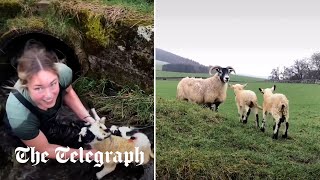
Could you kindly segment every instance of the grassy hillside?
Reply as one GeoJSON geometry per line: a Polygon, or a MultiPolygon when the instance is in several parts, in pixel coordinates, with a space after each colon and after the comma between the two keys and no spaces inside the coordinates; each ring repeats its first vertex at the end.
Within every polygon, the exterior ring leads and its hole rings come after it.
{"type": "MultiPolygon", "coordinates": [[[[243,124],[239,122],[233,92],[228,88],[228,96],[226,102],[221,105],[218,113],[213,112],[198,105],[185,102],[176,101],[175,97],[177,81],[165,81],[159,80],[156,82],[157,110],[157,177],[161,179],[271,179],[318,179],[320,175],[320,158],[319,154],[320,150],[319,138],[320,134],[320,113],[318,110],[320,106],[320,85],[293,84],[277,84],[277,92],[286,94],[290,102],[290,126],[288,132],[288,139],[282,139],[280,135],[278,140],[271,139],[272,133],[273,121],[271,117],[267,117],[266,132],[263,133],[255,127],[254,119],[251,113],[247,124],[243,124]]],[[[247,89],[253,90],[257,93],[259,104],[262,105],[262,96],[258,90],[259,87],[272,87],[271,83],[256,82],[248,84],[247,89]]],[[[284,125],[282,125],[279,134],[282,134],[284,125]]],[[[260,123],[262,118],[261,111],[259,111],[260,123]]]]}
{"type": "Polygon", "coordinates": [[[164,61],[162,62],[167,62],[173,64],[186,64],[198,66],[200,65],[200,63],[190,59],[186,58],[180,56],[164,50],[157,48],[156,49],[156,56],[157,60],[164,61]]]}

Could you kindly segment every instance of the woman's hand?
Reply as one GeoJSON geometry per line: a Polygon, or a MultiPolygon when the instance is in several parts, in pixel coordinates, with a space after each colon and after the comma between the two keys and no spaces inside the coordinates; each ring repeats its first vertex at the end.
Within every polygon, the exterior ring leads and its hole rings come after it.
{"type": "Polygon", "coordinates": [[[84,121],[88,122],[92,124],[96,121],[93,117],[89,116],[87,117],[86,118],[85,116],[84,121]]]}
{"type": "Polygon", "coordinates": [[[96,149],[91,149],[89,150],[85,150],[85,154],[89,152],[93,153],[92,154],[92,156],[88,157],[91,159],[89,160],[94,160],[95,153],[98,152],[96,149]]]}

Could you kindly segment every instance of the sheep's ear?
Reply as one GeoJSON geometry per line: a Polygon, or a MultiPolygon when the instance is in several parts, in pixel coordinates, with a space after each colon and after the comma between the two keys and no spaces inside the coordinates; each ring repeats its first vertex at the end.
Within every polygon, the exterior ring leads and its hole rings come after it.
{"type": "Polygon", "coordinates": [[[221,73],[222,72],[220,67],[217,67],[213,69],[215,70],[219,73],[221,73]]]}
{"type": "Polygon", "coordinates": [[[106,124],[100,124],[100,128],[101,128],[106,131],[107,130],[109,129],[104,125],[106,124]]]}
{"type": "Polygon", "coordinates": [[[233,85],[232,84],[228,84],[229,88],[233,88],[233,85]]]}
{"type": "Polygon", "coordinates": [[[276,85],[274,85],[272,89],[273,89],[274,92],[276,88],[276,85]]]}
{"type": "Polygon", "coordinates": [[[225,67],[229,70],[229,73],[234,72],[236,74],[235,70],[233,70],[235,69],[230,66],[227,66],[229,67],[225,67]]]}
{"type": "Polygon", "coordinates": [[[100,118],[97,113],[95,109],[96,108],[92,108],[90,109],[92,113],[92,115],[95,117],[93,117],[96,121],[99,120],[100,120],[100,118]]]}
{"type": "Polygon", "coordinates": [[[259,91],[263,94],[264,94],[263,91],[263,89],[259,88],[259,91]]]}
{"type": "Polygon", "coordinates": [[[242,86],[244,87],[248,86],[247,85],[247,83],[242,86]]]}
{"type": "Polygon", "coordinates": [[[82,137],[86,136],[87,132],[87,127],[83,127],[82,129],[81,127],[81,130],[79,134],[78,142],[82,142],[81,136],[82,137]]]}
{"type": "Polygon", "coordinates": [[[106,117],[102,117],[99,121],[101,124],[105,124],[106,117]]]}
{"type": "Polygon", "coordinates": [[[209,70],[209,74],[211,75],[215,75],[211,73],[212,70],[216,70],[217,72],[221,73],[221,66],[211,66],[209,70]]]}

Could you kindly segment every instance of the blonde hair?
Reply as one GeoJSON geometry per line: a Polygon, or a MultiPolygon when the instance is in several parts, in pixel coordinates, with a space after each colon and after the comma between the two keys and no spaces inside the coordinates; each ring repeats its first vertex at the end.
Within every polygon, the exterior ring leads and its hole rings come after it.
{"type": "Polygon", "coordinates": [[[44,70],[51,71],[58,75],[59,76],[57,69],[55,65],[55,62],[57,62],[57,56],[54,52],[50,51],[49,51],[44,47],[42,43],[39,42],[32,39],[27,42],[25,46],[24,50],[22,54],[18,60],[18,64],[17,68],[18,76],[20,80],[23,87],[26,87],[27,83],[31,79],[33,75],[37,74],[39,71],[44,70]]]}

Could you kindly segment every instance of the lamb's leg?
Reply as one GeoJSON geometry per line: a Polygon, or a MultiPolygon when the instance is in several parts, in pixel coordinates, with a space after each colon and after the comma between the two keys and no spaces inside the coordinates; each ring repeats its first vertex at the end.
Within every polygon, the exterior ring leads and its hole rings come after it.
{"type": "Polygon", "coordinates": [[[287,133],[289,125],[288,120],[285,124],[286,128],[285,126],[285,131],[283,135],[282,136],[283,138],[287,138],[287,133]]]}
{"type": "Polygon", "coordinates": [[[100,120],[100,118],[97,113],[94,107],[93,109],[92,107],[91,111],[94,117],[93,117],[96,121],[99,120],[100,120]]]}
{"type": "Polygon", "coordinates": [[[265,123],[266,119],[267,111],[263,110],[263,117],[262,124],[260,130],[263,132],[265,132],[265,123]]]}
{"type": "Polygon", "coordinates": [[[100,179],[111,172],[114,171],[115,167],[116,169],[116,163],[106,163],[105,165],[104,163],[104,168],[100,171],[96,173],[96,177],[99,179],[100,179]]]}
{"type": "Polygon", "coordinates": [[[246,124],[248,119],[248,117],[250,114],[251,109],[247,106],[245,106],[245,114],[244,112],[245,116],[243,118],[243,123],[246,124]]]}
{"type": "Polygon", "coordinates": [[[272,116],[274,117],[276,121],[275,122],[273,130],[274,130],[273,135],[273,139],[277,139],[278,137],[278,133],[280,128],[281,122],[281,118],[277,115],[272,116]]]}
{"type": "Polygon", "coordinates": [[[244,106],[240,106],[241,117],[239,118],[241,118],[240,121],[240,122],[244,123],[244,122],[246,111],[244,106]]]}
{"type": "Polygon", "coordinates": [[[287,133],[289,126],[289,122],[288,121],[289,117],[289,113],[288,110],[285,116],[286,125],[285,134],[284,133],[283,137],[287,138],[287,133]]]}
{"type": "Polygon", "coordinates": [[[215,112],[218,112],[218,108],[221,103],[222,102],[216,102],[214,103],[215,105],[215,112]]]}
{"type": "Polygon", "coordinates": [[[205,106],[211,110],[213,110],[212,104],[213,105],[212,103],[206,103],[205,106]]]}
{"type": "Polygon", "coordinates": [[[253,107],[253,113],[255,114],[256,120],[256,127],[259,128],[259,122],[258,109],[257,107],[253,107]]]}
{"type": "Polygon", "coordinates": [[[273,138],[274,139],[278,139],[278,133],[281,123],[282,122],[276,122],[274,126],[274,131],[272,139],[273,138]]]}
{"type": "Polygon", "coordinates": [[[238,113],[239,117],[239,121],[242,122],[242,117],[243,119],[242,114],[241,107],[237,104],[238,113]]]}

